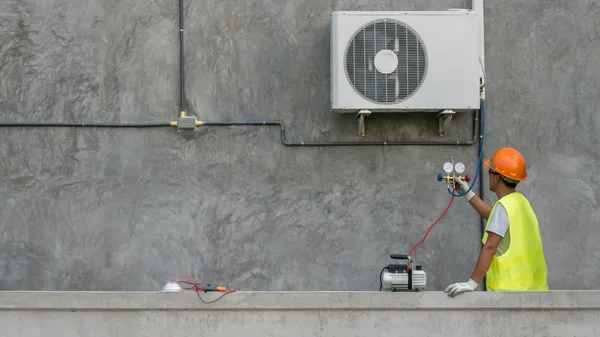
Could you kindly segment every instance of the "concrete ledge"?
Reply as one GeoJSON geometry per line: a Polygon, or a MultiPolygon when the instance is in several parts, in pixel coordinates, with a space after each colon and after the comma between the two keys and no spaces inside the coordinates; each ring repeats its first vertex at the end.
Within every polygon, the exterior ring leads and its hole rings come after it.
{"type": "MultiPolygon", "coordinates": [[[[596,337],[600,336],[600,291],[556,291],[540,293],[498,293],[472,292],[451,299],[441,292],[401,293],[374,292],[237,292],[228,294],[214,303],[203,303],[195,293],[186,291],[181,293],[139,292],[0,292],[0,321],[2,336],[110,337],[115,336],[139,337],[158,336],[181,337],[227,337],[232,336],[255,337],[288,337],[323,336],[334,337],[398,336],[445,337],[519,336],[536,337],[559,336],[596,337]]],[[[216,300],[224,293],[200,294],[206,302],[216,300]]]]}
{"type": "Polygon", "coordinates": [[[308,310],[312,311],[345,310],[355,311],[360,310],[407,311],[431,310],[442,311],[506,310],[600,310],[600,291],[556,291],[536,293],[500,293],[478,292],[462,294],[455,298],[450,298],[443,292],[396,293],[382,292],[249,292],[243,291],[226,294],[222,299],[223,293],[201,293],[202,300],[209,302],[218,299],[215,303],[203,303],[194,292],[188,291],[177,293],[143,292],[31,292],[9,291],[0,293],[0,310],[6,311],[43,310],[111,310],[190,310],[213,311],[273,311],[308,310]]]}

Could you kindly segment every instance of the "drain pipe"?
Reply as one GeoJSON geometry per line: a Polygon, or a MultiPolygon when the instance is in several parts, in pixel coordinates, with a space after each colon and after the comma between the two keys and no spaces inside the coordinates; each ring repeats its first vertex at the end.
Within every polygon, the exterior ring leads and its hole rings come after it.
{"type": "MultiPolygon", "coordinates": [[[[479,24],[479,56],[481,71],[481,81],[482,79],[480,94],[481,99],[485,101],[485,87],[487,83],[487,78],[485,68],[485,37],[484,14],[484,0],[472,0],[472,10],[477,12],[478,16],[479,24]]],[[[480,140],[479,144],[482,145],[482,131],[485,126],[483,124],[483,119],[480,119],[480,140]]],[[[480,179],[479,186],[481,198],[483,198],[483,180],[480,179]]],[[[482,162],[479,169],[482,170],[483,164],[482,162]]],[[[482,226],[482,233],[484,229],[482,226]]]]}
{"type": "MultiPolygon", "coordinates": [[[[483,82],[481,84],[481,91],[480,95],[482,100],[485,100],[485,86],[487,83],[487,78],[485,70],[485,47],[484,10],[484,0],[471,0],[471,6],[473,11],[477,12],[479,23],[479,57],[481,69],[481,77],[483,82]]],[[[483,140],[482,137],[482,131],[485,127],[484,120],[480,117],[479,138],[480,136],[479,143],[480,153],[482,153],[483,140]]],[[[484,185],[482,177],[479,178],[479,190],[480,198],[484,201],[484,185]]],[[[481,238],[485,234],[486,220],[482,217],[480,217],[480,226],[481,238]]],[[[485,276],[481,283],[484,291],[486,291],[486,278],[485,276]]],[[[483,162],[481,160],[479,169],[483,177],[483,162]]]]}
{"type": "Polygon", "coordinates": [[[485,46],[484,11],[484,0],[472,0],[472,10],[477,12],[479,23],[479,54],[481,70],[481,75],[484,81],[482,84],[481,99],[485,100],[485,86],[486,82],[485,67],[485,46]]]}

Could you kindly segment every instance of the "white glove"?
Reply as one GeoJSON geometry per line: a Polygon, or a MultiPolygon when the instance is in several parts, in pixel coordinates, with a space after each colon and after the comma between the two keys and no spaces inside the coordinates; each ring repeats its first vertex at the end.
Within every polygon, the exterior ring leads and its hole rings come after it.
{"type": "Polygon", "coordinates": [[[469,292],[473,291],[478,287],[478,283],[474,281],[470,278],[469,281],[464,283],[457,283],[449,285],[444,291],[451,297],[455,297],[457,295],[465,292],[469,292]]]}
{"type": "MultiPolygon", "coordinates": [[[[463,194],[465,191],[469,190],[469,185],[466,181],[457,179],[455,180],[456,184],[456,189],[459,194],[463,194]]],[[[464,196],[468,202],[469,201],[475,196],[475,193],[471,189],[468,193],[464,195],[464,196]]]]}

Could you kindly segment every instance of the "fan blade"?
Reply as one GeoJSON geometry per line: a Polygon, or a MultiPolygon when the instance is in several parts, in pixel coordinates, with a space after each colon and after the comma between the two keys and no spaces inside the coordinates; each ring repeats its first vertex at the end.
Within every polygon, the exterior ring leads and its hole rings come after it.
{"type": "Polygon", "coordinates": [[[356,35],[352,43],[356,47],[357,55],[359,52],[368,57],[374,58],[376,54],[380,51],[385,49],[389,49],[387,46],[389,41],[394,37],[389,35],[389,31],[387,37],[385,29],[379,28],[375,29],[374,26],[367,27],[356,35]]]}

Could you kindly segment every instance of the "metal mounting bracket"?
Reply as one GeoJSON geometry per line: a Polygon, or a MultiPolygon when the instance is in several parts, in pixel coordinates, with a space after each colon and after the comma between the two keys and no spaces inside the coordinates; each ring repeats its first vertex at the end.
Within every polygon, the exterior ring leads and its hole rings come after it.
{"type": "Polygon", "coordinates": [[[437,115],[438,123],[438,131],[440,136],[445,136],[446,130],[453,116],[456,112],[452,110],[445,110],[443,111],[437,115]]]}
{"type": "Polygon", "coordinates": [[[371,113],[371,111],[367,110],[361,110],[357,113],[357,117],[359,121],[359,135],[361,136],[365,136],[366,124],[366,117],[370,115],[371,113]]]}

